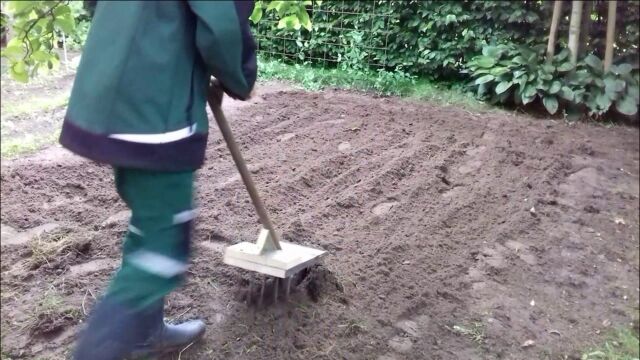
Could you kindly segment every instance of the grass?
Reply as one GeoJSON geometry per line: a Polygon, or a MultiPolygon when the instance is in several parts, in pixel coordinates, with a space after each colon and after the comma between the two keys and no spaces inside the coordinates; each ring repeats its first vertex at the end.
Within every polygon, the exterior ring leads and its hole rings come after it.
{"type": "Polygon", "coordinates": [[[60,130],[57,130],[50,134],[33,135],[31,134],[21,138],[15,138],[3,139],[0,143],[0,156],[3,158],[12,158],[34,152],[40,149],[44,146],[52,144],[56,142],[60,134],[60,130]]]}
{"type": "Polygon", "coordinates": [[[596,348],[590,349],[582,354],[581,360],[638,360],[640,357],[640,342],[637,334],[628,329],[618,329],[609,336],[602,345],[596,348]]]}
{"type": "Polygon", "coordinates": [[[55,287],[51,286],[44,293],[34,306],[33,310],[28,316],[28,318],[23,325],[23,329],[25,329],[31,334],[36,334],[47,330],[40,328],[43,324],[46,328],[47,323],[53,322],[57,319],[66,318],[75,321],[82,318],[82,313],[80,309],[70,306],[55,287]]]}
{"type": "Polygon", "coordinates": [[[29,266],[33,269],[40,267],[45,263],[49,263],[49,259],[51,259],[55,256],[60,254],[72,242],[65,231],[56,230],[49,234],[42,234],[31,239],[28,243],[31,251],[31,256],[29,260],[29,266]]]}
{"type": "Polygon", "coordinates": [[[27,99],[27,101],[21,101],[17,103],[12,102],[10,103],[3,103],[2,110],[2,117],[12,117],[30,113],[40,111],[48,111],[60,107],[68,105],[69,95],[65,93],[54,97],[47,97],[27,99]]]}
{"type": "Polygon", "coordinates": [[[393,72],[382,70],[347,70],[336,68],[326,68],[303,64],[287,64],[282,61],[259,58],[259,78],[263,80],[284,80],[293,82],[307,90],[316,91],[328,87],[334,87],[355,90],[371,91],[381,95],[395,95],[436,102],[443,105],[461,105],[473,109],[484,108],[484,104],[476,100],[473,96],[458,89],[434,83],[426,79],[417,77],[400,72],[393,72]]]}
{"type": "Polygon", "coordinates": [[[477,344],[483,344],[485,340],[485,328],[483,323],[479,322],[474,322],[468,326],[454,325],[451,330],[455,333],[460,334],[467,337],[471,340],[477,344]]]}

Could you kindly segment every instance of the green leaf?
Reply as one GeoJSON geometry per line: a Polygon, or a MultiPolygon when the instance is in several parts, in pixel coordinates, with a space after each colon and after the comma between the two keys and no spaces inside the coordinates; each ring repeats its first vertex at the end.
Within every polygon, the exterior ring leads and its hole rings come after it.
{"type": "Polygon", "coordinates": [[[619,79],[616,79],[612,77],[607,77],[602,81],[604,81],[605,87],[605,91],[611,99],[615,99],[617,94],[618,93],[624,90],[625,84],[625,82],[619,79]]]}
{"type": "Polygon", "coordinates": [[[630,96],[635,99],[638,100],[640,91],[639,87],[636,83],[635,85],[628,85],[627,88],[627,95],[630,96]]]}
{"type": "Polygon", "coordinates": [[[557,80],[554,80],[548,90],[550,94],[555,94],[559,92],[561,90],[562,86],[561,82],[557,80]]]}
{"type": "Polygon", "coordinates": [[[616,66],[617,65],[612,65],[609,70],[612,72],[617,75],[621,75],[622,76],[627,75],[632,71],[632,67],[631,65],[627,63],[623,63],[616,66]]]}
{"type": "Polygon", "coordinates": [[[249,19],[255,24],[259,22],[261,19],[263,15],[263,10],[261,5],[256,4],[252,13],[249,19]]]}
{"type": "Polygon", "coordinates": [[[499,56],[500,50],[495,46],[484,46],[482,50],[482,55],[495,58],[499,56]]]}
{"type": "Polygon", "coordinates": [[[575,96],[573,90],[570,88],[566,86],[564,86],[560,89],[559,96],[562,98],[568,101],[573,101],[575,96]]]}
{"type": "Polygon", "coordinates": [[[64,4],[60,4],[54,8],[53,13],[55,16],[56,17],[61,17],[67,15],[71,15],[71,10],[68,6],[64,4]]]}
{"type": "Polygon", "coordinates": [[[530,103],[534,100],[535,100],[536,94],[534,94],[530,96],[522,96],[522,104],[525,105],[529,104],[530,103]]]}
{"type": "Polygon", "coordinates": [[[498,84],[495,89],[495,93],[499,95],[503,93],[509,89],[513,84],[513,82],[509,81],[503,81],[498,84]]]}
{"type": "Polygon", "coordinates": [[[37,51],[36,51],[30,56],[35,60],[41,62],[45,62],[49,60],[52,56],[51,54],[45,51],[39,50],[37,51]]]}
{"type": "Polygon", "coordinates": [[[480,56],[475,58],[476,63],[481,67],[485,68],[489,68],[494,66],[496,62],[494,58],[489,57],[485,56],[480,56]]]}
{"type": "Polygon", "coordinates": [[[603,64],[601,60],[593,54],[589,54],[584,60],[584,62],[592,68],[598,70],[602,70],[603,68],[603,64]]]}
{"type": "Polygon", "coordinates": [[[476,79],[474,83],[477,85],[479,85],[487,83],[495,79],[496,78],[492,75],[488,74],[476,79]]]}
{"type": "Polygon", "coordinates": [[[508,98],[510,94],[509,92],[504,92],[502,93],[497,95],[492,98],[492,103],[505,103],[508,98]]]}
{"type": "Polygon", "coordinates": [[[536,87],[532,84],[528,84],[523,89],[522,87],[520,96],[521,94],[522,105],[526,105],[531,102],[535,99],[537,95],[537,91],[536,87]]]}
{"type": "Polygon", "coordinates": [[[519,55],[515,57],[514,57],[512,61],[515,63],[522,65],[524,65],[528,63],[528,62],[523,56],[519,55]]]}
{"type": "Polygon", "coordinates": [[[526,70],[515,70],[513,73],[513,77],[516,78],[518,78],[523,75],[526,74],[526,70]]]}
{"type": "Polygon", "coordinates": [[[595,85],[601,88],[604,88],[605,86],[604,80],[603,79],[598,77],[594,77],[592,80],[595,85]]]}
{"type": "Polygon", "coordinates": [[[283,1],[279,1],[275,0],[273,1],[271,1],[267,7],[266,11],[272,11],[270,10],[276,9],[281,6],[282,6],[283,1]]]}
{"type": "Polygon", "coordinates": [[[543,99],[543,104],[547,110],[551,115],[555,114],[558,109],[558,101],[556,97],[554,96],[545,96],[543,99]]]}
{"type": "Polygon", "coordinates": [[[293,15],[289,15],[279,20],[277,27],[279,29],[285,28],[290,29],[296,29],[296,30],[300,29],[301,25],[299,20],[297,16],[295,14],[293,15]]]}
{"type": "Polygon", "coordinates": [[[617,101],[615,105],[617,110],[621,113],[630,116],[636,114],[638,110],[638,105],[637,98],[635,99],[627,93],[624,97],[617,101]]]}
{"type": "Polygon", "coordinates": [[[26,13],[31,12],[32,9],[36,6],[38,2],[36,1],[11,1],[7,3],[12,7],[12,8],[16,16],[17,15],[22,13],[26,13]]]}
{"type": "Polygon", "coordinates": [[[603,93],[596,95],[595,102],[599,109],[606,110],[610,107],[612,102],[610,98],[604,93],[603,93]]]}
{"type": "Polygon", "coordinates": [[[75,27],[75,23],[74,19],[70,16],[65,16],[63,17],[59,17],[55,18],[54,23],[59,29],[68,34],[72,33],[75,27]]]}
{"type": "Polygon", "coordinates": [[[2,49],[2,57],[8,58],[8,59],[16,61],[21,59],[23,58],[25,54],[22,45],[13,45],[9,46],[5,47],[7,48],[2,49]]]}
{"type": "Polygon", "coordinates": [[[298,12],[298,18],[300,22],[305,29],[311,32],[312,26],[308,12],[304,8],[300,8],[298,12]]]}
{"type": "Polygon", "coordinates": [[[28,82],[28,78],[29,79],[27,70],[26,65],[24,61],[20,61],[13,64],[10,69],[10,75],[16,80],[24,83],[28,82]]]}
{"type": "Polygon", "coordinates": [[[561,64],[556,68],[558,72],[565,72],[573,70],[574,66],[569,62],[565,62],[561,64]]]}
{"type": "Polygon", "coordinates": [[[505,74],[509,72],[509,69],[508,69],[504,67],[496,67],[492,69],[491,69],[490,73],[495,76],[500,76],[505,74]]]}
{"type": "Polygon", "coordinates": [[[545,72],[550,73],[554,72],[555,68],[553,65],[549,64],[544,64],[542,67],[542,68],[545,72]]]}
{"type": "Polygon", "coordinates": [[[563,61],[569,57],[570,51],[567,49],[562,49],[558,54],[554,56],[554,60],[557,61],[563,61]]]}

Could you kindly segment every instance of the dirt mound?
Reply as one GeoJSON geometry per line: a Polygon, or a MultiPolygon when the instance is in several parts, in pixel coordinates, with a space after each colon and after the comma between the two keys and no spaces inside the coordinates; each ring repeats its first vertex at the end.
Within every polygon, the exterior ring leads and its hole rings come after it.
{"type": "MultiPolygon", "coordinates": [[[[223,247],[242,241],[255,241],[260,225],[219,133],[212,129],[205,167],[198,174],[198,215],[193,261],[186,285],[168,298],[167,314],[172,322],[201,316],[210,325],[206,337],[183,353],[181,359],[522,359],[569,356],[602,339],[608,327],[627,326],[638,312],[638,129],[621,127],[609,128],[531,119],[502,112],[471,112],[464,109],[337,91],[314,93],[277,89],[264,94],[248,106],[235,107],[228,118],[275,222],[286,240],[329,250],[323,266],[315,267],[301,279],[288,302],[262,310],[247,305],[255,300],[255,290],[246,290],[249,283],[261,282],[259,277],[221,264],[223,247]]],[[[121,237],[126,230],[126,209],[114,191],[111,169],[67,156],[48,157],[42,162],[26,157],[2,166],[2,222],[20,232],[53,222],[67,231],[56,240],[47,236],[2,246],[2,350],[11,357],[60,358],[70,347],[76,330],[118,264],[121,237]],[[46,338],[26,330],[33,319],[43,319],[43,331],[57,334],[46,338]],[[28,267],[40,242],[46,255],[36,268],[28,267]],[[76,309],[69,321],[67,309],[76,309]],[[53,321],[39,314],[54,314],[53,321]]]]}

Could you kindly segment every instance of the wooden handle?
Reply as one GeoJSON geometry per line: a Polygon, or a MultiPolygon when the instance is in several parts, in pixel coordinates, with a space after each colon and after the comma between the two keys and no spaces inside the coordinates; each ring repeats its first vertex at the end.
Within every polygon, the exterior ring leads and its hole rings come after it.
{"type": "Polygon", "coordinates": [[[208,97],[208,102],[215,119],[226,143],[251,199],[255,209],[264,228],[269,231],[274,246],[277,250],[281,250],[279,235],[276,232],[264,205],[260,197],[238,146],[232,133],[231,129],[221,108],[222,94],[222,90],[214,85],[210,86],[210,93],[208,97]]]}

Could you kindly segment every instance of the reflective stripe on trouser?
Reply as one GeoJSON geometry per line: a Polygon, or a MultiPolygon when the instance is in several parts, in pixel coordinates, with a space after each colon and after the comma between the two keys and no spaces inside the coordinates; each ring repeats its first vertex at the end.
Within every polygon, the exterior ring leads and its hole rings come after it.
{"type": "Polygon", "coordinates": [[[111,282],[107,293],[115,299],[135,308],[143,308],[157,301],[169,293],[182,282],[189,260],[191,227],[194,216],[192,205],[194,172],[164,172],[116,168],[115,173],[116,185],[119,195],[132,211],[129,228],[123,244],[123,258],[121,267],[111,282]]]}

